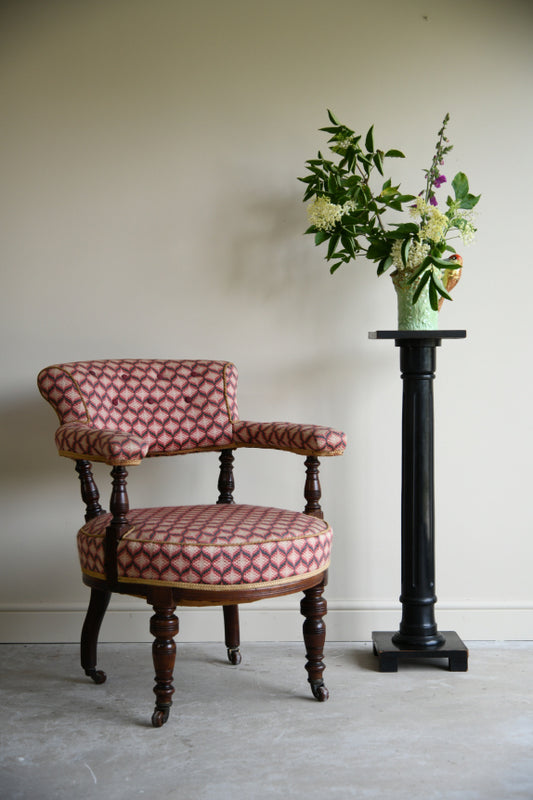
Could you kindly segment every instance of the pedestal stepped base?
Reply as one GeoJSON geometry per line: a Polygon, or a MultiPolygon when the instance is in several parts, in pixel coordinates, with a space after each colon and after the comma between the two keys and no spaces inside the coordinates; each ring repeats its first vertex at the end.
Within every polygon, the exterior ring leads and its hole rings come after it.
{"type": "Polygon", "coordinates": [[[373,652],[378,658],[379,672],[397,672],[399,659],[407,660],[424,658],[425,659],[448,659],[448,667],[451,672],[464,672],[468,670],[468,649],[456,633],[447,631],[441,633],[444,640],[443,644],[430,648],[423,646],[410,648],[400,645],[395,645],[393,639],[398,634],[391,632],[372,632],[373,652]]]}
{"type": "Polygon", "coordinates": [[[466,671],[468,667],[468,650],[455,632],[439,633],[434,615],[434,609],[437,599],[435,592],[434,541],[434,458],[433,383],[436,367],[436,350],[442,339],[465,338],[467,331],[419,330],[415,331],[398,330],[369,333],[370,339],[394,339],[396,346],[400,348],[400,363],[403,386],[402,429],[402,512],[401,516],[402,568],[401,592],[402,616],[398,632],[373,632],[374,654],[379,658],[379,669],[383,672],[397,672],[399,659],[447,658],[450,671],[466,671]]]}

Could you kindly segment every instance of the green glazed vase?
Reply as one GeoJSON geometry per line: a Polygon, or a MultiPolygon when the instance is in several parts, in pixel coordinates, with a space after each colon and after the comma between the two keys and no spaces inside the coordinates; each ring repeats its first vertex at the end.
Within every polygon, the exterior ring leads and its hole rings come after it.
{"type": "Polygon", "coordinates": [[[438,329],[438,316],[439,312],[431,307],[428,288],[426,286],[414,306],[412,301],[414,292],[416,289],[416,283],[409,285],[394,281],[394,284],[397,296],[398,320],[398,330],[434,330],[438,329]]]}

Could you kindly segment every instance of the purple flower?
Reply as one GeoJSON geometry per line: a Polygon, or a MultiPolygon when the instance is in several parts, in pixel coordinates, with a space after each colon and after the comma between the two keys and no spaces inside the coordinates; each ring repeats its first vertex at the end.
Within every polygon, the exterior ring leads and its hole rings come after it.
{"type": "Polygon", "coordinates": [[[436,195],[431,195],[429,199],[430,204],[433,206],[437,206],[438,204],[438,202],[435,196],[436,195]]]}
{"type": "Polygon", "coordinates": [[[434,184],[436,188],[439,188],[445,182],[447,181],[446,176],[442,175],[440,175],[435,179],[434,184]]]}

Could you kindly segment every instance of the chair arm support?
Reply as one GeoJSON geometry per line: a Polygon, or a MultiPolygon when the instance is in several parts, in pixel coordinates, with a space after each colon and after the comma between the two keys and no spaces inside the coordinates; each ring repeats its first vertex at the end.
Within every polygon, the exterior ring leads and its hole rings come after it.
{"type": "Polygon", "coordinates": [[[285,422],[256,422],[240,420],[236,420],[233,425],[233,440],[232,447],[250,447],[283,450],[307,456],[331,456],[340,455],[344,452],[346,445],[346,435],[342,432],[331,428],[307,424],[301,424],[285,422]]]}
{"type": "Polygon", "coordinates": [[[126,466],[140,463],[148,451],[149,445],[148,441],[137,435],[116,430],[94,428],[77,421],[62,424],[57,430],[55,436],[56,445],[60,455],[77,459],[85,459],[93,461],[101,461],[113,466],[117,465],[126,466]]]}

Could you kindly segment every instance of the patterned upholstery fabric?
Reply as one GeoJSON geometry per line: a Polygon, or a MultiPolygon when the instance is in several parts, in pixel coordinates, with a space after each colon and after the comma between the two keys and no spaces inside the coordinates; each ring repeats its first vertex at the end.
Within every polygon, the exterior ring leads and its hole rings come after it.
{"type": "Polygon", "coordinates": [[[188,360],[115,359],[58,364],[42,370],[37,381],[41,394],[55,409],[61,424],[56,434],[56,444],[61,455],[73,458],[85,458],[117,465],[138,464],[145,456],[244,447],[274,448],[307,455],[326,456],[342,454],[346,445],[345,433],[328,428],[279,422],[264,423],[239,420],[236,394],[238,373],[234,364],[222,361],[188,360]]]}
{"type": "MultiPolygon", "coordinates": [[[[279,583],[325,570],[329,564],[332,530],[325,521],[304,514],[272,508],[246,505],[197,505],[131,510],[127,516],[131,526],[119,541],[117,552],[119,582],[153,583],[201,589],[247,588],[263,584],[279,583]]],[[[100,577],[104,576],[104,546],[105,530],[111,519],[110,514],[103,514],[84,525],[78,533],[78,547],[82,570],[90,576],[100,577]]]]}
{"type": "Polygon", "coordinates": [[[78,422],[69,422],[59,427],[55,436],[56,445],[60,453],[76,455],[82,453],[90,454],[92,459],[115,464],[132,464],[139,463],[148,452],[149,444],[147,440],[133,434],[94,428],[78,422]]]}
{"type": "Polygon", "coordinates": [[[58,430],[57,445],[62,455],[92,458],[114,464],[137,463],[142,456],[227,447],[232,441],[232,420],[238,416],[236,397],[237,371],[233,364],[219,361],[193,360],[172,361],[168,360],[117,359],[59,364],[43,369],[37,382],[42,395],[55,409],[62,424],[80,422],[84,428],[72,426],[58,430]],[[134,435],[128,440],[88,433],[88,428],[134,435]]]}
{"type": "Polygon", "coordinates": [[[244,446],[285,450],[306,455],[330,456],[342,454],[346,446],[346,435],[342,432],[324,427],[283,422],[275,422],[267,423],[244,421],[236,421],[234,425],[234,441],[237,446],[244,446]]]}

